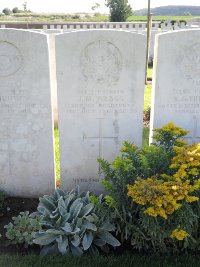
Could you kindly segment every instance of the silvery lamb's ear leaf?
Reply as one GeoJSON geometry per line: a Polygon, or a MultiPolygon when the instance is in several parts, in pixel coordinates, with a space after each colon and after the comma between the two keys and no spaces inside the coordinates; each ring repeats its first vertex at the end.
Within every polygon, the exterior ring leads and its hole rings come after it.
{"type": "Polygon", "coordinates": [[[88,204],[82,209],[81,214],[82,218],[84,216],[86,216],[93,210],[94,206],[93,202],[92,204],[91,202],[90,204],[88,204]]]}
{"type": "Polygon", "coordinates": [[[98,221],[99,219],[95,213],[92,213],[93,219],[94,221],[98,221]]]}
{"type": "Polygon", "coordinates": [[[80,189],[79,185],[77,185],[74,191],[75,191],[75,192],[78,196],[80,193],[80,189]]]}
{"type": "Polygon", "coordinates": [[[98,237],[110,245],[114,246],[114,247],[118,246],[122,245],[121,244],[113,235],[106,231],[100,230],[102,231],[99,231],[98,237]]]}
{"type": "Polygon", "coordinates": [[[71,242],[74,247],[78,247],[80,244],[80,237],[78,235],[74,235],[73,240],[72,238],[71,242]]]}
{"type": "Polygon", "coordinates": [[[75,220],[78,216],[83,206],[83,203],[78,203],[75,208],[72,215],[75,220]]]}
{"type": "Polygon", "coordinates": [[[94,231],[97,231],[97,228],[95,224],[88,222],[90,221],[85,220],[83,223],[83,225],[86,229],[94,231]]]}
{"type": "Polygon", "coordinates": [[[104,246],[106,243],[107,242],[101,239],[97,238],[96,239],[95,238],[93,242],[96,246],[100,247],[104,246]]]}
{"type": "Polygon", "coordinates": [[[44,232],[45,233],[37,233],[34,240],[33,239],[33,243],[44,246],[47,245],[48,245],[55,241],[57,237],[55,234],[50,234],[50,233],[48,234],[44,232]]]}
{"type": "Polygon", "coordinates": [[[54,215],[52,213],[49,217],[54,220],[58,220],[59,218],[59,214],[58,213],[54,215]]]}
{"type": "Polygon", "coordinates": [[[41,220],[40,223],[40,225],[49,227],[53,228],[54,227],[52,223],[50,222],[52,221],[41,220]]]}
{"type": "Polygon", "coordinates": [[[105,222],[101,228],[103,228],[103,230],[108,231],[114,231],[115,230],[115,226],[109,222],[105,222]]]}
{"type": "Polygon", "coordinates": [[[74,256],[78,256],[79,257],[83,255],[83,252],[81,248],[79,247],[74,247],[71,243],[70,247],[71,251],[74,256]]]}
{"type": "Polygon", "coordinates": [[[44,246],[41,250],[40,255],[43,256],[45,256],[49,254],[59,254],[58,248],[57,244],[52,244],[54,245],[44,246]]]}
{"type": "Polygon", "coordinates": [[[90,192],[88,191],[85,196],[85,199],[88,201],[86,202],[90,202],[90,192]]]}
{"type": "Polygon", "coordinates": [[[49,234],[53,234],[59,236],[57,235],[62,235],[63,233],[63,231],[61,230],[51,229],[46,230],[46,233],[49,234]]]}
{"type": "Polygon", "coordinates": [[[67,211],[66,207],[65,202],[63,199],[63,197],[60,197],[58,201],[58,206],[60,214],[63,216],[65,215],[67,211]]]}
{"type": "Polygon", "coordinates": [[[54,193],[54,194],[57,200],[58,199],[62,196],[63,197],[67,194],[61,189],[57,188],[54,193]]]}
{"type": "Polygon", "coordinates": [[[70,213],[66,213],[63,217],[64,218],[62,218],[64,222],[67,222],[68,221],[70,217],[70,213]]]}
{"type": "Polygon", "coordinates": [[[87,215],[89,216],[85,216],[85,219],[88,221],[92,223],[93,221],[94,223],[94,217],[91,215],[87,215]]]}
{"type": "Polygon", "coordinates": [[[59,252],[63,255],[66,255],[68,251],[68,240],[69,239],[60,237],[58,244],[58,248],[59,252]]]}
{"type": "Polygon", "coordinates": [[[93,240],[93,236],[91,232],[86,232],[84,235],[82,243],[83,247],[84,250],[88,250],[89,249],[91,245],[93,240]]]}
{"type": "Polygon", "coordinates": [[[68,196],[65,200],[66,209],[68,210],[69,206],[71,202],[74,197],[74,195],[72,194],[68,196]]]}
{"type": "Polygon", "coordinates": [[[61,229],[65,231],[65,233],[70,234],[72,231],[71,225],[70,224],[66,222],[63,228],[62,226],[61,229]]]}
{"type": "Polygon", "coordinates": [[[48,210],[43,206],[39,204],[37,208],[38,212],[43,215],[46,214],[48,214],[48,216],[51,212],[48,210]]]}
{"type": "Polygon", "coordinates": [[[81,204],[81,198],[77,198],[72,204],[69,211],[71,212],[69,213],[73,213],[76,208],[76,207],[80,202],[81,204]]]}
{"type": "Polygon", "coordinates": [[[50,199],[50,197],[45,195],[45,196],[42,197],[44,198],[40,198],[40,204],[43,204],[41,205],[47,209],[47,210],[52,211],[50,210],[55,210],[56,208],[56,206],[53,201],[51,197],[50,199]]]}
{"type": "Polygon", "coordinates": [[[56,222],[56,228],[59,227],[62,221],[62,217],[60,216],[56,222]]]}
{"type": "Polygon", "coordinates": [[[89,249],[90,254],[95,256],[99,255],[99,251],[98,250],[96,247],[97,246],[91,245],[91,247],[89,249]]]}
{"type": "Polygon", "coordinates": [[[71,233],[71,234],[75,234],[80,232],[80,228],[76,227],[75,228],[71,233]]]}
{"type": "Polygon", "coordinates": [[[52,212],[53,216],[54,215],[58,213],[59,212],[59,208],[58,207],[53,211],[52,212]]]}

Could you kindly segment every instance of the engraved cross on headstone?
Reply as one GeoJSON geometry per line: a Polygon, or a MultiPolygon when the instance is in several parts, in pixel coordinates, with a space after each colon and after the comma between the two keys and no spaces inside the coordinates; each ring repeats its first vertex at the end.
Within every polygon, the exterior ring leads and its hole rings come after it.
{"type": "MultiPolygon", "coordinates": [[[[83,138],[84,140],[93,141],[98,141],[99,147],[99,153],[98,157],[101,158],[103,157],[103,145],[104,141],[114,141],[118,142],[118,138],[117,134],[116,136],[105,136],[103,133],[103,118],[97,118],[98,122],[98,127],[99,127],[98,131],[98,135],[96,136],[88,136],[85,134],[83,134],[83,138]]],[[[99,167],[99,176],[100,174],[100,165],[99,167]]]]}
{"type": "Polygon", "coordinates": [[[183,138],[185,139],[189,139],[190,142],[190,139],[192,143],[196,143],[200,142],[200,134],[198,134],[198,118],[195,116],[193,116],[193,127],[191,135],[192,133],[191,137],[190,135],[183,138]]]}

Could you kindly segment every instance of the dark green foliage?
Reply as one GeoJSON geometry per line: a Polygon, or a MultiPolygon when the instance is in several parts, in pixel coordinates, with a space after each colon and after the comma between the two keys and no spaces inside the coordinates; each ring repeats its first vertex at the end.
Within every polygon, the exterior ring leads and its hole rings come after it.
{"type": "Polygon", "coordinates": [[[128,0],[106,0],[106,4],[108,8],[109,6],[110,12],[110,21],[115,22],[122,22],[126,21],[127,18],[131,15],[132,15],[132,9],[130,5],[128,4],[128,0]]]}
{"type": "Polygon", "coordinates": [[[40,230],[41,228],[40,223],[41,217],[36,213],[31,214],[30,215],[28,211],[24,212],[20,212],[20,214],[16,217],[12,217],[13,222],[11,222],[3,228],[7,229],[6,230],[6,236],[8,239],[10,244],[14,244],[18,245],[23,244],[26,249],[29,245],[33,245],[33,240],[35,237],[36,232],[40,230]]]}
{"type": "Polygon", "coordinates": [[[135,231],[132,236],[131,243],[134,248],[140,251],[148,253],[150,252],[154,253],[158,253],[173,254],[181,252],[187,249],[194,250],[194,252],[197,248],[197,244],[195,239],[191,236],[181,242],[171,238],[170,237],[171,232],[178,226],[182,226],[187,232],[192,233],[195,228],[197,227],[198,223],[198,217],[195,213],[190,205],[184,205],[183,207],[175,212],[166,220],[160,217],[155,218],[150,216],[145,215],[142,208],[139,213],[138,226],[141,232],[140,233],[135,231]]]}
{"type": "Polygon", "coordinates": [[[0,216],[3,214],[6,208],[5,199],[5,193],[1,191],[0,192],[0,216]]]}
{"type": "Polygon", "coordinates": [[[12,10],[13,14],[20,13],[20,11],[18,7],[14,7],[12,10]]]}
{"type": "Polygon", "coordinates": [[[6,15],[10,15],[12,12],[9,8],[5,8],[1,11],[6,15]]]}

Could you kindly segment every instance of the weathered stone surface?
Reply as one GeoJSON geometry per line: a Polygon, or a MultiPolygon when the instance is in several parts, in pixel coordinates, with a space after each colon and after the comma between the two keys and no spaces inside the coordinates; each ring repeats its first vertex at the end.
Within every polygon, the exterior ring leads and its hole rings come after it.
{"type": "Polygon", "coordinates": [[[189,143],[200,142],[200,30],[182,30],[158,35],[156,39],[156,44],[154,65],[155,69],[154,76],[152,108],[151,119],[151,129],[150,134],[152,137],[152,129],[161,127],[163,125],[171,121],[185,129],[190,130],[190,134],[185,138],[189,143]]]}
{"type": "Polygon", "coordinates": [[[55,187],[54,164],[53,141],[53,130],[51,106],[50,85],[49,60],[47,41],[47,36],[39,33],[20,30],[1,29],[0,32],[0,189],[13,196],[18,196],[35,197],[47,193],[51,193],[55,187]]]}
{"type": "Polygon", "coordinates": [[[61,159],[61,184],[63,188],[68,190],[79,184],[82,190],[91,190],[97,193],[103,191],[98,180],[102,177],[99,173],[99,166],[97,162],[97,158],[106,158],[109,162],[117,156],[124,140],[134,142],[140,146],[142,142],[142,121],[144,89],[145,57],[145,36],[138,34],[127,32],[111,30],[91,30],[89,31],[79,31],[56,36],[57,73],[58,93],[58,104],[61,159]]]}

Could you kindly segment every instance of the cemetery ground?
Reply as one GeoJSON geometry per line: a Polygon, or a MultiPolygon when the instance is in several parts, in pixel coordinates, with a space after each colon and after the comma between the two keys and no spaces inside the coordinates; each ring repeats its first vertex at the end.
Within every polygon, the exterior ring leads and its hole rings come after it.
{"type": "MultiPolygon", "coordinates": [[[[101,266],[112,267],[125,267],[123,266],[132,267],[184,267],[195,267],[200,266],[200,257],[198,252],[191,254],[168,255],[154,254],[137,253],[129,247],[124,246],[116,249],[108,256],[104,254],[94,257],[90,256],[86,256],[79,258],[68,256],[38,256],[39,252],[39,248],[37,247],[26,249],[22,246],[16,246],[14,245],[6,247],[5,245],[6,241],[5,236],[4,225],[9,223],[12,217],[18,215],[19,212],[26,211],[34,212],[36,210],[38,203],[38,199],[12,198],[7,198],[5,201],[6,210],[4,211],[6,215],[0,217],[0,233],[2,236],[0,239],[0,267],[25,267],[29,266],[38,267],[57,267],[61,266],[78,267],[97,267],[101,266]]],[[[144,107],[144,118],[143,141],[143,147],[148,145],[149,125],[150,104],[151,92],[151,83],[148,83],[145,88],[144,107]]],[[[59,152],[59,146],[58,129],[55,129],[55,147],[56,169],[57,186],[59,184],[60,179],[59,152]]],[[[148,77],[151,81],[152,73],[152,68],[148,72],[148,77]]]]}
{"type": "MultiPolygon", "coordinates": [[[[91,258],[86,258],[79,260],[72,257],[57,257],[39,258],[34,254],[39,252],[38,248],[25,249],[24,246],[14,245],[8,245],[8,241],[5,235],[5,231],[4,226],[8,224],[12,219],[12,217],[17,216],[19,212],[28,211],[31,213],[36,211],[38,204],[38,199],[17,198],[13,197],[9,197],[5,199],[4,208],[0,216],[0,232],[1,236],[0,249],[0,267],[7,266],[21,266],[63,266],[60,264],[68,264],[65,266],[83,266],[83,261],[86,266],[98,266],[95,264],[105,264],[105,262],[107,266],[124,266],[123,264],[127,261],[127,266],[132,266],[132,262],[137,264],[133,266],[146,266],[151,263],[152,259],[148,257],[144,257],[141,262],[140,256],[136,255],[131,255],[131,260],[126,261],[130,256],[122,256],[120,250],[115,252],[115,256],[106,257],[102,256],[97,258],[93,258],[91,263],[91,258]]],[[[149,121],[148,113],[150,108],[151,84],[148,84],[145,89],[144,108],[144,120],[143,141],[143,146],[148,145],[148,141],[149,129],[148,127],[149,121]]],[[[56,178],[57,186],[61,185],[60,184],[60,164],[59,141],[59,132],[57,128],[55,128],[54,136],[55,138],[55,150],[56,172],[56,178]]],[[[152,77],[152,69],[148,69],[148,77],[150,81],[152,77]]],[[[175,266],[174,261],[173,262],[173,266],[175,266]]],[[[168,261],[167,257],[165,261],[168,261]]]]}
{"type": "MultiPolygon", "coordinates": [[[[38,203],[38,199],[17,198],[13,197],[9,197],[5,199],[5,207],[3,211],[0,215],[0,234],[2,235],[0,245],[0,255],[7,254],[11,254],[11,255],[16,253],[27,254],[27,250],[22,246],[7,246],[7,240],[5,236],[5,231],[4,226],[11,221],[13,216],[18,216],[19,212],[28,211],[31,213],[36,211],[38,203]]],[[[144,107],[144,118],[143,141],[143,146],[148,145],[149,125],[150,100],[151,96],[151,81],[145,86],[144,107]]],[[[57,186],[60,186],[60,164],[59,141],[59,132],[57,127],[54,130],[55,159],[56,165],[56,180],[57,186]]],[[[3,267],[3,262],[9,259],[5,256],[0,256],[0,266],[3,267]]],[[[148,80],[152,81],[152,68],[150,67],[148,71],[148,80]]],[[[29,255],[27,259],[24,264],[28,264],[28,262],[34,259],[35,262],[34,256],[29,255]]],[[[33,252],[38,252],[38,249],[34,250],[34,248],[29,250],[28,249],[28,253],[33,252]]],[[[78,261],[75,261],[72,257],[71,261],[73,262],[78,264],[78,261]]],[[[125,258],[122,257],[119,261],[123,262],[125,258]]],[[[135,258],[139,261],[139,257],[136,254],[135,258]]],[[[15,258],[13,258],[13,264],[16,262],[15,258]]],[[[19,266],[24,266],[21,262],[19,266]]],[[[104,259],[99,258],[102,262],[104,259]]],[[[12,262],[11,264],[6,266],[12,266],[12,262]]],[[[20,255],[18,260],[20,262],[20,255]]],[[[109,259],[113,262],[112,258],[109,259]]],[[[55,258],[54,260],[59,260],[55,258]]],[[[86,261],[87,263],[87,258],[86,261]]],[[[50,266],[52,265],[47,265],[50,266]]]]}

